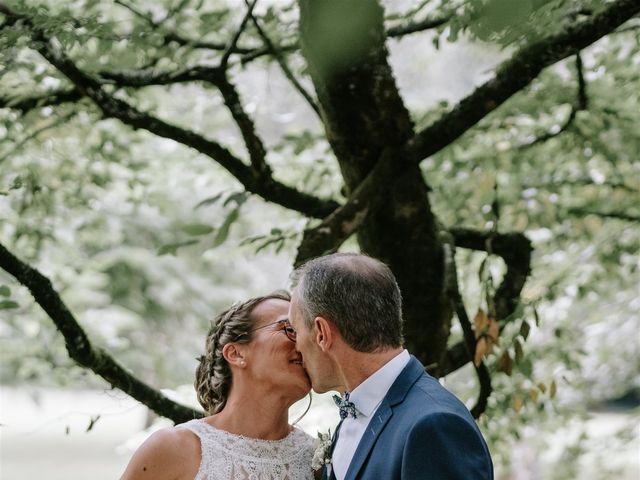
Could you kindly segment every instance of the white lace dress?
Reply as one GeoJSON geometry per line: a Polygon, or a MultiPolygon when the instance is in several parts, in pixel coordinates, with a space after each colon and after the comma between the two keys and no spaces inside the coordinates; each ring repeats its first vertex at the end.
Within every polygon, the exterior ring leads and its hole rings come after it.
{"type": "Polygon", "coordinates": [[[264,440],[249,438],[224,431],[213,426],[200,419],[195,419],[177,426],[190,430],[199,437],[201,445],[201,465],[194,480],[308,480],[314,478],[311,463],[315,447],[315,440],[298,428],[294,428],[290,434],[281,440],[264,440]]]}

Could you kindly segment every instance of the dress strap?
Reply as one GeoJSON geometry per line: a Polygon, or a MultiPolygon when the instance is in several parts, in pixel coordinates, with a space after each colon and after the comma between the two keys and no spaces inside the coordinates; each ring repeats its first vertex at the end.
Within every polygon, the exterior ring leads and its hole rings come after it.
{"type": "Polygon", "coordinates": [[[200,419],[194,419],[181,424],[175,426],[178,428],[184,428],[191,431],[195,434],[202,440],[206,435],[209,431],[210,434],[210,429],[207,424],[206,426],[204,421],[200,419]]]}

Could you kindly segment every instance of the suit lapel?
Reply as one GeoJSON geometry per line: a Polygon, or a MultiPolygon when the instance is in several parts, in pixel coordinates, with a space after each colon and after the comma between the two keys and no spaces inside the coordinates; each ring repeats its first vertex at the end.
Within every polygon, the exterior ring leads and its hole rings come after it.
{"type": "Polygon", "coordinates": [[[374,444],[380,433],[393,414],[389,405],[385,404],[383,399],[383,402],[373,416],[368,426],[359,443],[345,476],[345,480],[356,478],[357,475],[374,444]]]}
{"type": "Polygon", "coordinates": [[[363,465],[378,437],[393,414],[392,407],[403,401],[411,387],[424,372],[424,367],[415,357],[411,356],[409,363],[404,368],[387,393],[379,407],[373,414],[373,416],[368,426],[359,443],[345,476],[345,480],[355,479],[363,465]]]}
{"type": "MultiPolygon", "coordinates": [[[[332,463],[327,464],[323,468],[322,480],[335,480],[335,475],[333,471],[333,467],[332,463]]],[[[329,452],[329,458],[331,459],[333,454],[341,426],[342,426],[343,420],[341,420],[337,426],[332,438],[330,447],[329,452]]]]}

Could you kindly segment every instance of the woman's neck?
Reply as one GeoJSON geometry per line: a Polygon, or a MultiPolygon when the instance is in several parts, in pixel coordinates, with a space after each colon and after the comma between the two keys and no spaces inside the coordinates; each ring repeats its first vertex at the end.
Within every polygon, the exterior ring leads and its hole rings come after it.
{"type": "Polygon", "coordinates": [[[271,440],[278,440],[287,436],[291,430],[288,420],[288,412],[289,404],[283,398],[270,395],[260,395],[253,392],[245,394],[232,390],[223,410],[217,414],[207,418],[208,422],[216,427],[234,434],[241,435],[252,438],[271,440]]]}

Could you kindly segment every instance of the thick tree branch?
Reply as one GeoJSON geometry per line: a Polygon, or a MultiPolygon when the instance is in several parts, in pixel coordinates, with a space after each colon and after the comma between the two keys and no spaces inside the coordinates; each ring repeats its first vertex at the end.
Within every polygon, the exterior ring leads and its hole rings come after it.
{"type": "Polygon", "coordinates": [[[514,311],[519,301],[520,293],[530,272],[531,255],[533,248],[528,238],[520,233],[508,233],[482,232],[464,228],[454,227],[449,230],[454,238],[455,246],[469,249],[483,251],[500,256],[505,262],[507,269],[502,282],[495,293],[496,321],[504,320],[514,311]]]}
{"type": "Polygon", "coordinates": [[[250,192],[261,196],[266,200],[299,212],[311,217],[324,218],[339,206],[335,201],[320,199],[283,184],[264,174],[265,170],[257,170],[245,164],[228,150],[216,142],[209,140],[198,134],[170,124],[149,114],[139,111],[126,102],[107,93],[99,82],[82,71],[67,57],[53,46],[42,30],[32,24],[29,18],[16,14],[0,2],[0,12],[11,17],[19,17],[30,30],[37,49],[48,61],[69,79],[82,94],[90,98],[107,117],[117,119],[134,128],[141,128],[162,137],[170,139],[189,147],[213,159],[229,172],[250,192]]]}
{"type": "Polygon", "coordinates": [[[450,347],[447,351],[441,364],[434,365],[427,369],[429,373],[435,376],[441,376],[443,377],[463,367],[473,360],[473,355],[469,350],[468,346],[464,340],[463,340],[450,347]]]}
{"type": "Polygon", "coordinates": [[[418,162],[436,153],[454,141],[509,98],[529,84],[545,68],[585,48],[614,30],[629,19],[640,12],[640,2],[636,0],[619,0],[609,4],[600,12],[589,19],[570,26],[564,32],[552,36],[532,45],[523,48],[510,59],[499,67],[494,78],[478,88],[468,96],[459,102],[454,109],[429,126],[417,133],[408,143],[408,150],[412,160],[418,162]]]}
{"type": "MultiPolygon", "coordinates": [[[[625,28],[620,28],[613,32],[611,33],[618,34],[622,34],[630,32],[632,32],[640,30],[640,23],[631,23],[630,25],[623,27],[625,28]]],[[[640,20],[637,16],[635,20],[640,20]]]]}
{"type": "Polygon", "coordinates": [[[256,132],[255,126],[252,120],[244,109],[236,88],[224,75],[219,84],[217,85],[230,112],[240,131],[251,160],[252,167],[262,178],[271,178],[271,170],[266,161],[266,150],[262,141],[256,132]]]}
{"type": "Polygon", "coordinates": [[[173,402],[156,390],[134,377],[105,351],[92,345],[87,335],[52,286],[50,280],[38,271],[20,260],[0,244],[0,267],[29,289],[35,300],[51,319],[65,339],[65,344],[70,357],[81,366],[90,369],[114,387],[119,389],[141,402],[158,414],[179,423],[204,416],[201,412],[173,402]]]}

